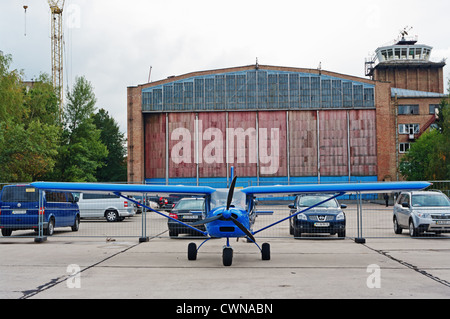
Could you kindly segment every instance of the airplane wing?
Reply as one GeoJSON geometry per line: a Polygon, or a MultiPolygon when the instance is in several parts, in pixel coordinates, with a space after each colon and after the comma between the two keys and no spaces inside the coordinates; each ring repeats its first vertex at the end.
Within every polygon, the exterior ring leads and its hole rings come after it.
{"type": "Polygon", "coordinates": [[[182,222],[163,213],[153,209],[146,205],[124,195],[142,195],[143,193],[152,194],[166,194],[195,195],[209,195],[216,191],[215,189],[209,187],[187,186],[157,185],[133,184],[120,184],[88,183],[75,183],[53,182],[35,182],[30,184],[37,189],[59,191],[82,192],[90,192],[113,193],[147,209],[148,210],[181,224],[207,236],[208,234],[188,224],[182,222]]]}
{"type": "Polygon", "coordinates": [[[76,192],[105,192],[127,194],[137,194],[142,195],[142,193],[155,194],[169,194],[192,195],[208,195],[214,193],[215,189],[209,187],[197,186],[187,186],[165,185],[128,184],[115,184],[93,183],[76,183],[54,182],[35,182],[30,185],[38,189],[53,190],[62,190],[76,192]]]}
{"type": "Polygon", "coordinates": [[[350,183],[328,184],[313,184],[291,185],[261,186],[253,186],[242,189],[241,191],[248,195],[252,194],[260,196],[283,195],[294,195],[304,193],[379,193],[383,193],[407,190],[421,190],[431,185],[431,183],[425,182],[375,182],[371,183],[350,183]]]}
{"type": "Polygon", "coordinates": [[[351,183],[329,184],[294,185],[282,186],[258,186],[248,187],[241,190],[244,194],[261,197],[279,195],[295,195],[303,193],[324,193],[335,194],[327,199],[289,216],[281,219],[265,227],[253,232],[254,235],[258,233],[274,226],[284,221],[294,217],[301,213],[311,209],[321,204],[345,194],[352,193],[383,193],[410,190],[421,190],[431,185],[431,183],[425,182],[381,182],[377,183],[351,183]]]}

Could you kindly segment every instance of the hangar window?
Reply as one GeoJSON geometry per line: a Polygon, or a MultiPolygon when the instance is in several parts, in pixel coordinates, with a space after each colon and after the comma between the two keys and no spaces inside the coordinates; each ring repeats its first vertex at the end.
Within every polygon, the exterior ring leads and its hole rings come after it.
{"type": "Polygon", "coordinates": [[[246,76],[244,75],[237,75],[236,77],[236,81],[237,97],[238,109],[240,109],[245,108],[246,102],[246,94],[247,96],[246,89],[246,76]]]}
{"type": "Polygon", "coordinates": [[[214,78],[208,78],[206,79],[205,80],[205,109],[210,110],[212,110],[214,107],[214,78]]]}
{"type": "Polygon", "coordinates": [[[353,102],[355,107],[362,107],[364,98],[363,97],[363,86],[361,85],[354,85],[353,88],[353,102]]]}
{"type": "Polygon", "coordinates": [[[320,107],[320,78],[318,77],[311,77],[311,107],[320,107]]]}
{"type": "Polygon", "coordinates": [[[195,88],[195,96],[194,100],[195,108],[202,110],[204,109],[204,80],[202,79],[195,79],[194,84],[195,88]]]}
{"type": "Polygon", "coordinates": [[[142,112],[176,111],[227,110],[284,109],[309,108],[374,107],[374,86],[354,81],[341,79],[325,75],[321,76],[303,73],[267,70],[250,70],[252,71],[233,72],[218,74],[212,74],[187,78],[157,86],[143,89],[142,94],[142,112]]]}
{"type": "Polygon", "coordinates": [[[331,81],[329,80],[322,80],[322,88],[321,93],[322,107],[329,107],[331,104],[331,81]]]}
{"type": "Polygon", "coordinates": [[[344,82],[343,85],[343,99],[344,107],[352,107],[353,105],[353,86],[351,82],[344,82]]]}
{"type": "Polygon", "coordinates": [[[268,77],[268,104],[275,108],[278,107],[278,78],[277,74],[269,74],[268,77]]]}
{"type": "Polygon", "coordinates": [[[260,71],[256,74],[258,75],[257,80],[258,100],[258,108],[262,108],[263,109],[267,108],[267,93],[268,89],[267,78],[267,72],[263,71],[260,71]]]}
{"type": "Polygon", "coordinates": [[[174,108],[177,110],[181,110],[183,105],[183,83],[175,83],[174,86],[174,99],[173,97],[174,103],[174,108]]]}
{"type": "Polygon", "coordinates": [[[333,80],[332,83],[332,106],[335,107],[342,107],[343,105],[343,100],[342,81],[340,80],[333,80]]]}
{"type": "Polygon", "coordinates": [[[193,109],[193,82],[185,82],[184,85],[184,101],[183,110],[189,110],[193,109]]]}
{"type": "Polygon", "coordinates": [[[225,76],[223,75],[217,75],[215,81],[216,79],[215,86],[215,105],[214,109],[224,109],[225,107],[225,76]]]}
{"type": "Polygon", "coordinates": [[[282,108],[287,108],[289,104],[289,87],[288,74],[280,74],[279,77],[279,107],[282,108]]]}
{"type": "Polygon", "coordinates": [[[372,88],[364,88],[364,107],[374,107],[374,89],[372,88]]]}
{"type": "Polygon", "coordinates": [[[234,75],[227,75],[226,78],[226,98],[227,108],[232,109],[236,109],[236,76],[234,75]]]}
{"type": "Polygon", "coordinates": [[[153,109],[160,110],[162,110],[162,104],[163,106],[162,99],[162,89],[155,89],[153,92],[153,109]]]}
{"type": "Polygon", "coordinates": [[[311,97],[310,88],[310,77],[300,77],[300,102],[302,107],[310,107],[310,95],[311,97]]]}
{"type": "Polygon", "coordinates": [[[298,108],[300,99],[299,94],[299,75],[297,74],[290,74],[289,77],[289,90],[290,94],[289,98],[290,102],[290,107],[293,108],[298,108]]]}

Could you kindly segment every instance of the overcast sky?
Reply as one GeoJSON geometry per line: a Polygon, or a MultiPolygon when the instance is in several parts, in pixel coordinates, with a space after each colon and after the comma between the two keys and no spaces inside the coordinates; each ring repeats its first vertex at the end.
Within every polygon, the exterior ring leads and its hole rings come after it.
{"type": "MultiPolygon", "coordinates": [[[[179,75],[196,71],[254,64],[257,57],[260,64],[292,67],[317,68],[320,62],[322,69],[356,76],[364,77],[364,62],[377,48],[397,38],[401,29],[407,26],[413,26],[410,35],[417,35],[420,43],[433,46],[432,61],[439,61],[450,56],[450,0],[414,0],[406,1],[384,0],[330,0],[301,1],[297,0],[229,0],[225,1],[207,0],[66,0],[64,8],[64,34],[65,40],[64,85],[71,87],[76,76],[84,75],[93,84],[98,102],[96,107],[106,109],[120,125],[122,131],[126,132],[127,104],[126,87],[147,83],[151,65],[152,69],[151,81],[160,80],[172,75],[179,75]]],[[[12,68],[23,70],[28,81],[43,72],[51,74],[50,10],[46,0],[0,0],[0,50],[13,56],[12,68]],[[25,16],[23,5],[29,6],[25,16]]],[[[450,74],[449,67],[444,68],[445,83],[450,74]]]]}

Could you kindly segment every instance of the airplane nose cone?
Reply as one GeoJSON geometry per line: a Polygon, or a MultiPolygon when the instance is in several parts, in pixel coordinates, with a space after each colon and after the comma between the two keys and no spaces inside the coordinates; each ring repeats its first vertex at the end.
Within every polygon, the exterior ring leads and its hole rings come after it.
{"type": "Polygon", "coordinates": [[[229,210],[224,210],[222,214],[223,218],[226,219],[230,219],[231,215],[231,211],[229,210]]]}

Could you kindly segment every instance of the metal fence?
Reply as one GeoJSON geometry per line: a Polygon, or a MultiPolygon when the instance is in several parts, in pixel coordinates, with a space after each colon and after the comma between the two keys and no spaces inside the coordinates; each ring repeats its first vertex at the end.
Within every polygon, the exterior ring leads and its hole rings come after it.
{"type": "MultiPolygon", "coordinates": [[[[4,191],[0,204],[0,227],[2,234],[0,238],[0,243],[8,239],[33,238],[37,242],[55,237],[62,238],[105,238],[109,240],[124,238],[134,238],[140,241],[145,241],[151,238],[170,238],[168,226],[168,219],[153,212],[137,207],[132,203],[116,196],[106,195],[94,198],[79,194],[47,192],[45,200],[41,191],[23,186],[19,193],[14,193],[8,200],[4,191]],[[66,219],[62,222],[57,220],[51,225],[51,217],[57,214],[65,215],[66,219]],[[74,206],[78,206],[82,212],[78,225],[73,211],[74,206]],[[53,225],[53,230],[49,230],[49,226],[53,225]],[[18,196],[22,201],[17,201],[18,196]]],[[[370,238],[402,238],[409,237],[409,230],[405,229],[401,234],[394,233],[393,216],[393,206],[394,196],[390,197],[389,204],[387,208],[384,199],[376,195],[366,199],[358,198],[348,198],[338,201],[348,207],[342,209],[345,213],[346,227],[345,237],[360,242],[370,238]]],[[[260,201],[257,210],[262,211],[273,211],[273,214],[263,214],[258,216],[253,226],[253,232],[290,215],[291,210],[288,206],[292,201],[260,201]]],[[[289,219],[272,227],[257,234],[255,238],[290,238],[294,240],[303,239],[336,239],[342,238],[328,233],[312,232],[305,232],[299,237],[293,237],[289,219]]],[[[448,194],[450,181],[433,182],[433,188],[438,189],[448,194]]],[[[442,233],[420,233],[419,238],[428,237],[446,239],[450,238],[450,234],[442,233]]],[[[157,210],[166,215],[170,214],[170,208],[158,208],[157,210]]],[[[192,235],[180,234],[174,240],[192,237],[192,235]]]]}

